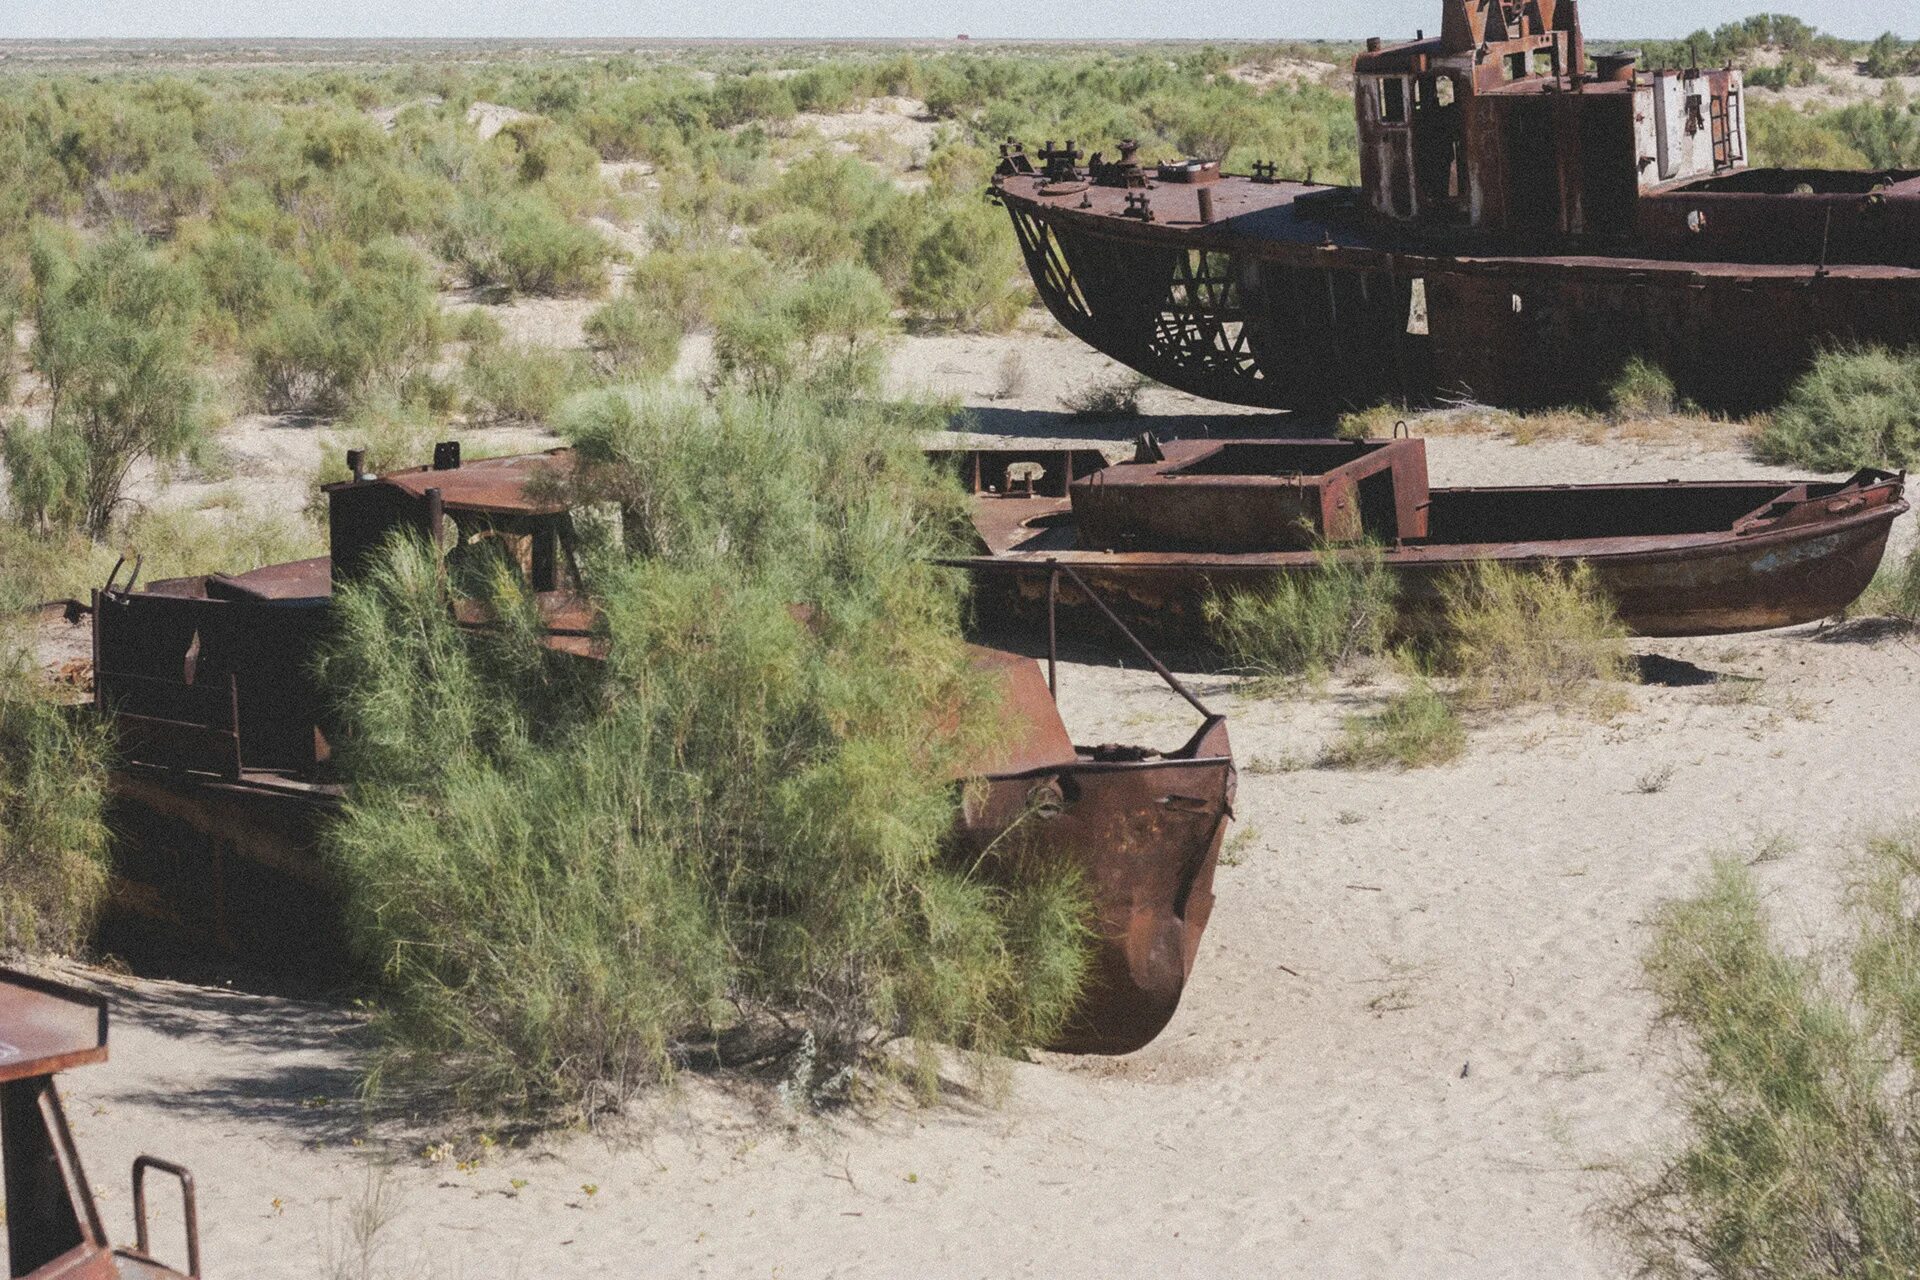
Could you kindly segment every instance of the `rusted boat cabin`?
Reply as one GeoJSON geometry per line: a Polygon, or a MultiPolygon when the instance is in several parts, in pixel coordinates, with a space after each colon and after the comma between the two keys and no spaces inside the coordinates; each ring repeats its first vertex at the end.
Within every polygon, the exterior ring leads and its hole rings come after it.
{"type": "MultiPolygon", "coordinates": [[[[504,550],[537,593],[551,648],[591,655],[591,619],[581,598],[570,517],[554,483],[571,463],[565,451],[462,463],[457,444],[438,447],[434,464],[371,477],[352,454],[353,479],[327,486],[331,555],[235,575],[215,574],[104,588],[94,594],[95,703],[115,724],[120,750],[111,785],[120,839],[115,895],[124,917],[158,923],[169,936],[203,934],[216,950],[292,956],[322,971],[339,964],[341,939],[328,920],[330,895],[311,845],[317,816],[341,797],[333,775],[331,702],[313,674],[335,583],[363,573],[373,553],[397,531],[415,531],[445,548],[449,577],[482,551],[504,550]]],[[[475,607],[455,594],[454,607],[464,621],[479,621],[475,607]]]]}
{"type": "Polygon", "coordinates": [[[12,970],[0,969],[0,1162],[4,1162],[5,1232],[11,1277],[27,1280],[196,1280],[201,1275],[194,1181],[186,1168],[145,1154],[133,1161],[132,1182],[137,1244],[131,1249],[114,1249],[103,1225],[93,1185],[87,1180],[54,1078],[58,1072],[107,1060],[108,1014],[105,998],[78,988],[12,970]],[[146,1177],[151,1170],[178,1179],[184,1201],[186,1272],[176,1271],[153,1258],[146,1206],[146,1177]]]}
{"type": "Polygon", "coordinates": [[[1575,0],[1447,4],[1440,35],[1388,48],[1376,37],[1355,63],[1355,84],[1363,189],[1372,209],[1389,219],[1461,224],[1496,232],[1622,237],[1634,228],[1641,194],[1730,172],[1747,159],[1742,77],[1739,69],[1664,69],[1639,77],[1631,55],[1604,56],[1590,75],[1575,0]]]}

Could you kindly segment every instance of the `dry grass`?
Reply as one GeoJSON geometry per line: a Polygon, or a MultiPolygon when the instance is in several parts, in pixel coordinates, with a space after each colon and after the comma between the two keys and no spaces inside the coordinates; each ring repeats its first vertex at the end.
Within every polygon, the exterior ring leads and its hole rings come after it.
{"type": "Polygon", "coordinates": [[[1326,767],[1366,769],[1393,767],[1408,769],[1445,763],[1458,757],[1466,747],[1466,729],[1447,697],[1425,679],[1415,676],[1409,688],[1390,697],[1381,711],[1346,718],[1340,738],[1327,749],[1320,763],[1326,767]]]}
{"type": "Polygon", "coordinates": [[[1568,570],[1553,566],[1525,570],[1486,562],[1449,580],[1441,589],[1448,630],[1437,655],[1443,669],[1460,679],[1459,699],[1465,707],[1500,710],[1530,703],[1605,712],[1618,708],[1620,685],[1636,678],[1627,634],[1584,563],[1568,570]]]}

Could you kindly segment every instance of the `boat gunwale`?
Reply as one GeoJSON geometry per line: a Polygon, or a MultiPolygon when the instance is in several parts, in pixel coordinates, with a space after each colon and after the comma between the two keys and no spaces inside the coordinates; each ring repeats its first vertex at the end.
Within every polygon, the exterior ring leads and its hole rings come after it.
{"type": "MultiPolygon", "coordinates": [[[[1377,549],[1387,565],[1426,565],[1479,561],[1601,560],[1618,564],[1704,557],[1717,551],[1791,544],[1895,520],[1911,508],[1906,498],[1899,494],[1886,503],[1794,525],[1741,532],[1733,528],[1702,533],[1497,542],[1384,546],[1377,549]]],[[[1180,570],[1281,568],[1314,564],[1320,553],[1314,550],[1245,552],[1109,551],[1074,548],[1038,551],[991,550],[985,555],[942,557],[936,562],[945,567],[1028,573],[1044,571],[1051,560],[1078,568],[1180,570]]],[[[1630,486],[1547,486],[1547,492],[1572,488],[1625,488],[1630,486]]],[[[1358,554],[1362,548],[1334,548],[1358,554]]],[[[1882,480],[1870,488],[1894,483],[1882,480]]],[[[1663,488],[1659,484],[1633,487],[1663,488]]]]}
{"type": "Polygon", "coordinates": [[[1721,280],[1744,284],[1824,282],[1828,280],[1920,282],[1920,268],[1871,263],[1745,263],[1714,259],[1668,259],[1589,253],[1448,252],[1439,246],[1372,239],[1355,240],[1350,230],[1333,221],[1310,220],[1325,231],[1325,241],[1292,240],[1233,230],[1234,220],[1287,208],[1304,194],[1345,188],[1262,182],[1247,175],[1224,175],[1215,186],[1238,181],[1261,186],[1291,185],[1302,189],[1287,200],[1207,223],[1194,220],[1147,222],[1118,213],[1082,209],[1050,202],[1070,198],[1009,190],[1008,179],[997,180],[993,191],[1002,200],[1043,221],[1057,221],[1074,231],[1092,231],[1109,238],[1161,248],[1236,254],[1308,268],[1329,268],[1335,259],[1347,259],[1352,269],[1379,267],[1412,275],[1536,273],[1558,275],[1649,276],[1684,283],[1691,280],[1721,280]]]}

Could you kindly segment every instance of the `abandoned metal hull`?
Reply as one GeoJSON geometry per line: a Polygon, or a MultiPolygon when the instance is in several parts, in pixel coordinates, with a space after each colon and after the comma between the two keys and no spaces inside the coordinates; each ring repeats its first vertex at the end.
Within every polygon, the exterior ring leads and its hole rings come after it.
{"type": "MultiPolygon", "coordinates": [[[[1028,855],[1078,870],[1091,901],[1095,939],[1086,988],[1065,1030],[1048,1048],[1063,1052],[1124,1055],[1151,1042],[1174,1015],[1213,907],[1212,883],[1237,784],[1225,719],[1210,715],[1187,745],[1164,755],[1129,747],[1048,747],[1017,762],[1021,767],[988,774],[977,794],[968,797],[956,828],[956,855],[968,864],[1011,876],[1028,855]]],[[[984,651],[987,662],[1008,676],[1009,703],[1035,730],[1023,735],[1029,745],[1047,742],[1060,722],[1036,663],[997,651],[984,651]]]]}
{"type": "MultiPolygon", "coordinates": [[[[104,589],[93,596],[94,682],[98,708],[115,726],[120,755],[110,775],[110,821],[117,837],[111,896],[116,931],[132,940],[234,958],[293,977],[332,978],[350,971],[339,889],[319,849],[323,827],[347,797],[330,766],[331,705],[315,681],[312,653],[328,626],[335,565],[322,558],[237,576],[168,580],[139,591],[104,589]]],[[[1080,871],[1093,900],[1095,943],[1087,995],[1055,1049],[1124,1053],[1149,1041],[1173,1014],[1210,910],[1213,867],[1231,806],[1234,772],[1224,723],[1208,714],[1201,732],[1178,751],[1074,746],[1038,664],[1012,653],[977,649],[973,661],[1002,678],[1003,731],[954,780],[964,799],[949,842],[964,864],[1013,874],[1003,856],[1014,850],[1080,871]]],[[[496,507],[516,502],[510,459],[435,474],[442,513],[485,483],[496,507]]],[[[547,610],[549,646],[582,662],[606,657],[582,604],[547,610]]],[[[371,480],[335,487],[334,498],[368,508],[390,497],[371,480]]],[[[332,526],[374,540],[373,518],[357,524],[337,517],[332,526]]],[[[406,501],[392,499],[389,521],[416,514],[406,501]]],[[[551,470],[557,460],[539,454],[527,474],[551,470]]]]}
{"type": "MultiPolygon", "coordinates": [[[[1015,710],[1011,768],[987,774],[969,790],[952,836],[953,856],[990,872],[1016,850],[1080,872],[1091,901],[1094,938],[1085,993],[1062,1036],[1044,1047],[1063,1052],[1123,1055],[1149,1043],[1174,1015],[1211,911],[1213,877],[1237,778],[1224,720],[1212,717],[1186,746],[1165,756],[1135,748],[1075,748],[1067,739],[1036,663],[1012,654],[992,654],[992,665],[1012,670],[1015,710]]],[[[264,772],[233,779],[125,763],[109,775],[116,841],[110,903],[116,930],[166,945],[245,960],[287,976],[330,979],[349,972],[338,890],[318,850],[320,827],[345,797],[339,787],[307,786],[264,772]]]]}
{"type": "MultiPolygon", "coordinates": [[[[1417,631],[1434,624],[1441,582],[1466,568],[1490,562],[1522,567],[1587,564],[1630,631],[1651,638],[1755,631],[1814,622],[1839,614],[1867,588],[1883,556],[1891,522],[1907,510],[1899,481],[1891,478],[1845,498],[1850,510],[1768,530],[1386,547],[1377,554],[1397,579],[1406,629],[1417,631]]],[[[1063,617],[1090,608],[1083,592],[1056,577],[1056,566],[1069,566],[1128,624],[1162,645],[1206,646],[1205,604],[1210,596],[1265,590],[1290,575],[1311,575],[1322,553],[1308,551],[1213,553],[1178,551],[1093,551],[1074,549],[1059,500],[1032,500],[1027,521],[1068,546],[1012,550],[1008,524],[1015,513],[992,505],[1021,501],[986,496],[975,500],[993,516],[977,523],[993,533],[988,554],[949,561],[974,577],[976,616],[984,633],[1030,648],[1047,634],[1050,591],[1063,617]]],[[[1507,492],[1565,496],[1605,495],[1607,487],[1507,492]]],[[[1500,490],[1433,490],[1436,505],[1453,493],[1498,497],[1500,490]]]]}
{"type": "MultiPolygon", "coordinates": [[[[1920,266],[1820,262],[1817,227],[1794,263],[1743,263],[1595,252],[1524,253],[1407,234],[1383,234],[1339,212],[1340,188],[1227,176],[1207,186],[1158,185],[1151,193],[1153,222],[1125,216],[1123,199],[1140,193],[1016,174],[994,180],[1040,297],[1062,326],[1086,343],[1167,386],[1222,402],[1281,409],[1322,411],[1392,400],[1414,403],[1463,399],[1518,409],[1598,401],[1630,357],[1647,358],[1668,372],[1680,394],[1715,410],[1746,411],[1777,403],[1821,348],[1844,343],[1910,344],[1920,332],[1920,266]],[[1203,222],[1198,199],[1207,192],[1213,218],[1203,222]]],[[[1908,200],[1894,207],[1920,206],[1920,180],[1908,200]]]]}

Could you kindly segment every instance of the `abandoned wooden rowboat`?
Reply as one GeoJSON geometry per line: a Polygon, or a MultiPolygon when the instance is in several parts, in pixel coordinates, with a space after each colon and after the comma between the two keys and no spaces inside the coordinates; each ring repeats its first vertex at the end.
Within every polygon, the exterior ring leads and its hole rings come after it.
{"type": "Polygon", "coordinates": [[[1867,469],[1843,481],[1756,481],[1429,489],[1423,440],[1197,440],[1162,444],[1146,436],[1131,461],[1110,466],[1095,450],[936,450],[972,490],[977,553],[948,561],[973,575],[981,632],[1029,649],[1046,635],[1050,610],[1069,616],[1090,609],[1083,583],[1140,633],[1160,645],[1207,648],[1204,608],[1209,597],[1265,590],[1289,575],[1311,574],[1324,556],[1378,555],[1398,580],[1403,621],[1411,632],[1435,625],[1439,585],[1450,575],[1487,561],[1521,567],[1587,564],[1630,631],[1651,638],[1733,633],[1810,623],[1833,616],[1859,598],[1882,559],[1892,521],[1907,510],[1903,476],[1867,469]]]}
{"type": "MultiPolygon", "coordinates": [[[[462,464],[457,446],[442,445],[432,466],[367,477],[329,486],[331,555],[233,576],[209,575],[96,591],[93,605],[95,701],[116,728],[119,753],[111,778],[117,839],[113,901],[123,917],[173,943],[297,973],[330,973],[347,965],[337,891],[317,851],[318,832],[345,796],[330,760],[338,729],[312,659],[327,626],[334,586],[367,571],[374,549],[400,528],[419,532],[452,560],[488,543],[515,558],[538,597],[548,648],[582,662],[603,659],[607,644],[578,578],[570,513],[541,479],[572,465],[565,451],[462,464]]],[[[1187,696],[1204,718],[1199,731],[1177,750],[1074,745],[1037,663],[1010,653],[979,648],[973,660],[1001,681],[1006,731],[963,771],[967,798],[950,837],[953,856],[994,876],[1012,833],[1039,855],[1078,867],[1092,893],[1096,938],[1090,983],[1056,1050],[1124,1054],[1149,1042],[1174,1014],[1210,912],[1214,868],[1232,804],[1236,776],[1224,721],[1187,696]]],[[[462,624],[485,625],[473,601],[449,601],[462,624]]]]}

